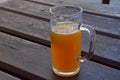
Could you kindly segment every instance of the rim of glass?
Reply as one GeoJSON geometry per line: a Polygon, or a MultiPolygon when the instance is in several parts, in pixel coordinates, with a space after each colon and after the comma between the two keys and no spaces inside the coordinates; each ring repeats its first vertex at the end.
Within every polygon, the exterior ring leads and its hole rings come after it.
{"type": "Polygon", "coordinates": [[[50,14],[57,16],[70,16],[82,13],[83,12],[83,8],[79,6],[71,5],[58,5],[51,7],[49,10],[50,14]],[[76,8],[80,9],[81,10],[77,12],[72,14],[67,14],[61,15],[63,14],[59,15],[61,14],[55,14],[53,10],[53,9],[61,7],[63,7],[66,6],[76,8]]]}

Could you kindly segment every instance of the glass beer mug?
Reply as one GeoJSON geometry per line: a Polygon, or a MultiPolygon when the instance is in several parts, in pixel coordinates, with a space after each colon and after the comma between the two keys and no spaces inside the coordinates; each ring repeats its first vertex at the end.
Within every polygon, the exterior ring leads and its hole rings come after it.
{"type": "Polygon", "coordinates": [[[83,9],[80,7],[69,5],[58,5],[60,6],[55,6],[51,8],[50,9],[51,19],[50,17],[51,34],[51,43],[52,61],[52,68],[54,73],[60,76],[66,77],[70,77],[76,75],[80,70],[80,65],[81,61],[91,58],[94,52],[95,44],[95,31],[93,27],[91,26],[82,24],[82,15],[83,9]],[[82,31],[86,31],[89,34],[90,38],[89,53],[84,56],[81,56],[81,52],[82,38],[82,31]]]}

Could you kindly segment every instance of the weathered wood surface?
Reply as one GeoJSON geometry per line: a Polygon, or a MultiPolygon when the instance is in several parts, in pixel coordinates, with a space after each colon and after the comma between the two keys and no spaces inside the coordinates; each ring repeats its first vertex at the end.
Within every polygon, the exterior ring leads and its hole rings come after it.
{"type": "Polygon", "coordinates": [[[15,14],[5,11],[0,10],[0,22],[1,26],[7,26],[5,27],[9,28],[23,32],[29,34],[43,38],[48,39],[49,39],[49,29],[50,31],[49,23],[41,20],[37,20],[32,18],[27,17],[16,14],[15,14]]]}
{"type": "Polygon", "coordinates": [[[120,75],[120,71],[103,65],[89,61],[86,62],[81,64],[81,69],[80,73],[76,76],[71,78],[62,78],[55,75],[53,73],[51,70],[51,57],[50,48],[40,45],[15,37],[2,33],[0,33],[0,61],[2,61],[18,67],[19,68],[20,68],[33,73],[44,78],[48,80],[111,80],[116,79],[114,80],[119,80],[120,75]]]}
{"type": "MultiPolygon", "coordinates": [[[[91,12],[92,11],[93,13],[97,11],[98,13],[106,15],[107,14],[111,16],[115,16],[116,17],[114,19],[105,17],[100,15],[92,15],[88,13],[84,13],[83,18],[83,23],[88,24],[95,26],[95,29],[98,30],[104,31],[115,34],[119,35],[120,33],[119,24],[120,26],[119,12],[119,8],[115,8],[111,6],[107,6],[103,5],[102,7],[99,5],[93,5],[90,8],[91,4],[87,4],[87,6],[83,3],[80,2],[80,4],[72,1],[72,0],[61,2],[56,2],[56,0],[45,0],[47,1],[41,0],[8,0],[10,1],[3,4],[0,4],[0,26],[3,26],[7,28],[22,32],[26,34],[27,34],[48,40],[50,40],[49,31],[50,31],[49,20],[49,13],[48,9],[52,6],[58,4],[74,4],[82,6],[84,9],[91,12]],[[118,18],[116,18],[117,15],[118,18]],[[100,9],[95,9],[98,8],[100,9]]],[[[51,70],[51,60],[50,49],[47,47],[34,43],[18,38],[2,33],[0,33],[0,61],[2,61],[10,64],[34,74],[42,77],[49,80],[100,80],[111,80],[116,79],[114,80],[119,80],[120,76],[120,71],[91,61],[86,62],[81,64],[81,69],[80,73],[76,76],[72,78],[61,78],[53,74],[51,70]]],[[[97,41],[95,53],[100,56],[104,57],[120,62],[120,40],[104,36],[98,35],[97,36],[97,41]]],[[[86,47],[87,49],[86,37],[84,37],[83,40],[83,50],[87,51],[86,47]]]]}
{"type": "Polygon", "coordinates": [[[8,74],[1,71],[0,72],[0,80],[22,80],[20,79],[19,79],[8,74]]]}
{"type": "MultiPolygon", "coordinates": [[[[120,62],[120,53],[119,55],[120,51],[120,40],[107,37],[102,36],[100,35],[96,35],[96,42],[95,55],[97,55],[110,59],[115,60],[119,62],[120,62]]],[[[83,38],[82,42],[83,40],[83,45],[81,46],[83,46],[82,50],[84,51],[88,51],[88,46],[89,44],[87,40],[85,39],[87,39],[85,34],[84,36],[83,34],[83,38]]]]}
{"type": "Polygon", "coordinates": [[[111,15],[115,16],[120,17],[120,8],[115,6],[109,5],[104,5],[100,3],[97,4],[93,3],[88,3],[81,0],[45,0],[47,1],[41,0],[24,0],[26,1],[35,2],[36,3],[37,2],[41,4],[49,5],[49,6],[53,5],[62,4],[66,4],[77,5],[82,7],[86,10],[84,11],[88,11],[102,14],[111,15]]]}
{"type": "MultiPolygon", "coordinates": [[[[88,24],[96,27],[94,28],[97,30],[99,30],[115,34],[119,35],[120,33],[120,29],[119,27],[120,23],[120,19],[104,18],[106,17],[97,16],[89,14],[84,13],[83,16],[83,22],[84,24],[88,24]]],[[[46,18],[49,19],[49,10],[50,6],[46,5],[39,4],[30,2],[27,2],[30,0],[26,1],[17,0],[13,0],[7,3],[5,3],[1,6],[7,7],[11,9],[16,10],[22,12],[20,11],[27,13],[39,16],[40,17],[46,18]]],[[[114,10],[120,12],[118,9],[116,10],[114,10]]],[[[108,10],[109,9],[102,9],[104,10],[108,10]]],[[[109,10],[110,11],[114,12],[113,11],[113,10],[109,10]]],[[[87,9],[86,7],[85,10],[87,9]]]]}
{"type": "MultiPolygon", "coordinates": [[[[43,21],[40,19],[38,20],[24,16],[23,16],[13,13],[6,11],[0,10],[1,14],[0,15],[0,23],[1,25],[11,29],[18,30],[25,33],[30,34],[35,36],[40,37],[44,39],[50,40],[49,32],[50,30],[49,22],[43,21]]],[[[120,57],[119,55],[120,51],[119,46],[120,48],[120,40],[115,39],[107,37],[101,36],[97,36],[97,44],[95,53],[98,55],[112,59],[120,62],[120,57]],[[105,44],[100,44],[103,43],[105,44]]],[[[84,18],[83,22],[87,24],[89,24],[95,26],[95,29],[105,31],[107,31],[111,33],[118,34],[120,33],[119,24],[120,26],[120,20],[110,19],[111,18],[106,18],[98,16],[94,16],[89,14],[84,14],[84,18]],[[113,28],[114,25],[117,28],[113,28]]],[[[49,15],[48,11],[49,7],[50,6],[40,5],[34,3],[23,1],[19,1],[17,0],[17,1],[6,3],[6,5],[14,9],[22,11],[36,15],[47,18],[49,19],[49,15]],[[44,10],[45,8],[45,12],[44,10]],[[44,13],[46,14],[43,14],[44,13]]],[[[86,49],[86,45],[85,47],[82,49],[86,49]]],[[[86,42],[85,40],[84,45],[86,42]]]]}

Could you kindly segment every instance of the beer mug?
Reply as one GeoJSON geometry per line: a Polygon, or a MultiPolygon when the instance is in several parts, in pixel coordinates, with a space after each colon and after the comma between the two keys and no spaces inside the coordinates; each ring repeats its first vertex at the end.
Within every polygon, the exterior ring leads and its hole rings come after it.
{"type": "Polygon", "coordinates": [[[50,11],[51,16],[50,20],[51,34],[50,32],[51,40],[51,45],[52,63],[52,68],[54,73],[60,76],[66,77],[70,77],[76,75],[80,70],[80,65],[81,61],[83,61],[91,58],[94,52],[95,44],[95,31],[93,27],[89,25],[86,25],[82,24],[82,17],[83,9],[81,7],[70,5],[59,5],[57,6],[51,7],[49,11],[50,11]],[[90,40],[89,51],[87,55],[81,56],[82,37],[82,32],[85,31],[86,31],[90,37],[89,42],[90,40]]]}

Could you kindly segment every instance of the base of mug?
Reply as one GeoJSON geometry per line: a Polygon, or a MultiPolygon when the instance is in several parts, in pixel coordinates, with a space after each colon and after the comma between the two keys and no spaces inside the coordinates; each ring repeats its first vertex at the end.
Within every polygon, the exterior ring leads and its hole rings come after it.
{"type": "Polygon", "coordinates": [[[64,77],[70,77],[74,76],[78,74],[80,70],[80,68],[78,68],[73,72],[61,72],[56,69],[54,67],[52,68],[54,73],[59,76],[64,77]]]}

